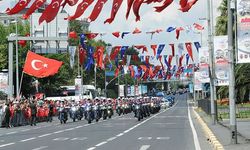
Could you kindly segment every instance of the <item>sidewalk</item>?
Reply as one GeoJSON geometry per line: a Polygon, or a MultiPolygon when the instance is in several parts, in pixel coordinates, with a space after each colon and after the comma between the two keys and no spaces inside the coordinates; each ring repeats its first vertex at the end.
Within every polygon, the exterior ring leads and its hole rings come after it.
{"type": "Polygon", "coordinates": [[[238,138],[238,144],[232,145],[231,142],[231,136],[229,128],[229,120],[220,121],[220,122],[215,125],[212,125],[210,116],[206,114],[206,113],[199,109],[195,109],[196,111],[200,116],[206,123],[210,129],[217,138],[219,141],[223,146],[225,150],[249,150],[250,148],[250,120],[237,120],[238,138]]]}

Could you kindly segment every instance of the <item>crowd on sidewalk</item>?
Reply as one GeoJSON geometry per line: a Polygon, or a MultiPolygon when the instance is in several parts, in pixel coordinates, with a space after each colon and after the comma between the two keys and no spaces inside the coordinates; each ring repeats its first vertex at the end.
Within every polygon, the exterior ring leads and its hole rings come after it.
{"type": "Polygon", "coordinates": [[[0,126],[3,127],[9,128],[10,127],[14,127],[28,125],[35,125],[38,120],[38,122],[45,121],[46,121],[56,113],[56,111],[55,107],[56,103],[53,101],[39,101],[32,99],[25,99],[23,100],[19,100],[9,101],[4,103],[0,105],[0,126]]]}

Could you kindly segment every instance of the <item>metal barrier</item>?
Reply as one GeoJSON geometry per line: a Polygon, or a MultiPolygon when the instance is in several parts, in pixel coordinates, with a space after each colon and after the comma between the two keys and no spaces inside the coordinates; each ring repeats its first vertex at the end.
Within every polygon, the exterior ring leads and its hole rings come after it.
{"type": "Polygon", "coordinates": [[[206,99],[200,99],[202,100],[198,100],[198,107],[202,109],[206,114],[210,115],[211,113],[211,105],[210,100],[206,99]]]}

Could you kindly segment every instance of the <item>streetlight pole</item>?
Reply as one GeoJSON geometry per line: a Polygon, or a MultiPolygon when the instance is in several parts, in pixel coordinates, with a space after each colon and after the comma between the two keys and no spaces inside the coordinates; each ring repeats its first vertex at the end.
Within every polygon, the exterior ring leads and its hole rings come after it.
{"type": "Polygon", "coordinates": [[[207,0],[207,15],[208,31],[208,39],[209,55],[209,61],[210,81],[210,93],[211,109],[212,124],[215,125],[216,121],[215,106],[215,92],[214,71],[214,58],[213,41],[212,26],[214,26],[210,23],[212,23],[211,18],[211,1],[213,0],[207,0]]]}
{"type": "Polygon", "coordinates": [[[234,53],[233,32],[234,34],[233,27],[233,15],[235,7],[235,1],[233,0],[229,0],[227,1],[228,19],[228,40],[229,58],[229,97],[230,115],[230,120],[231,138],[231,143],[233,144],[237,144],[237,131],[236,118],[235,113],[236,115],[235,95],[235,83],[234,64],[234,53]]]}
{"type": "Polygon", "coordinates": [[[17,99],[19,96],[19,70],[18,65],[19,61],[18,52],[18,39],[17,41],[18,35],[18,25],[17,16],[15,17],[15,21],[16,35],[16,95],[17,99]]]}

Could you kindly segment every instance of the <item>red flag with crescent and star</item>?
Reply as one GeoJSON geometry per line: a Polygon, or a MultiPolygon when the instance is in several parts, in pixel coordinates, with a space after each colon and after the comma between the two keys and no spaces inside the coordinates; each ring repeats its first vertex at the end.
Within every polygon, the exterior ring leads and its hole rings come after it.
{"type": "Polygon", "coordinates": [[[121,5],[123,1],[124,0],[113,0],[112,11],[111,9],[111,14],[110,18],[104,21],[104,23],[109,23],[110,25],[113,21],[121,5]]]}
{"type": "Polygon", "coordinates": [[[86,10],[94,1],[95,0],[84,0],[80,3],[79,3],[74,14],[75,15],[69,16],[66,18],[64,19],[67,20],[73,20],[78,18],[83,15],[86,10]]]}
{"type": "Polygon", "coordinates": [[[35,0],[32,5],[28,8],[27,12],[24,14],[22,18],[24,19],[28,19],[31,14],[33,13],[47,1],[45,0],[35,0]]]}
{"type": "Polygon", "coordinates": [[[56,74],[63,63],[63,62],[52,59],[47,58],[37,54],[30,51],[28,51],[26,59],[23,70],[23,72],[29,75],[34,76],[38,78],[42,78],[54,75],[56,74]]]}
{"type": "Polygon", "coordinates": [[[40,25],[43,21],[47,21],[45,22],[47,23],[51,22],[55,18],[59,11],[62,3],[64,1],[62,0],[52,0],[52,2],[46,7],[41,16],[39,19],[39,23],[40,25]]]}
{"type": "Polygon", "coordinates": [[[11,8],[7,8],[6,12],[9,16],[10,15],[16,14],[23,10],[27,5],[28,7],[28,3],[29,4],[31,0],[20,0],[14,7],[10,9],[11,8]]]}
{"type": "Polygon", "coordinates": [[[98,0],[94,7],[94,10],[93,8],[92,12],[88,18],[89,18],[90,22],[95,21],[101,12],[104,5],[107,1],[108,0],[98,0]]]}

